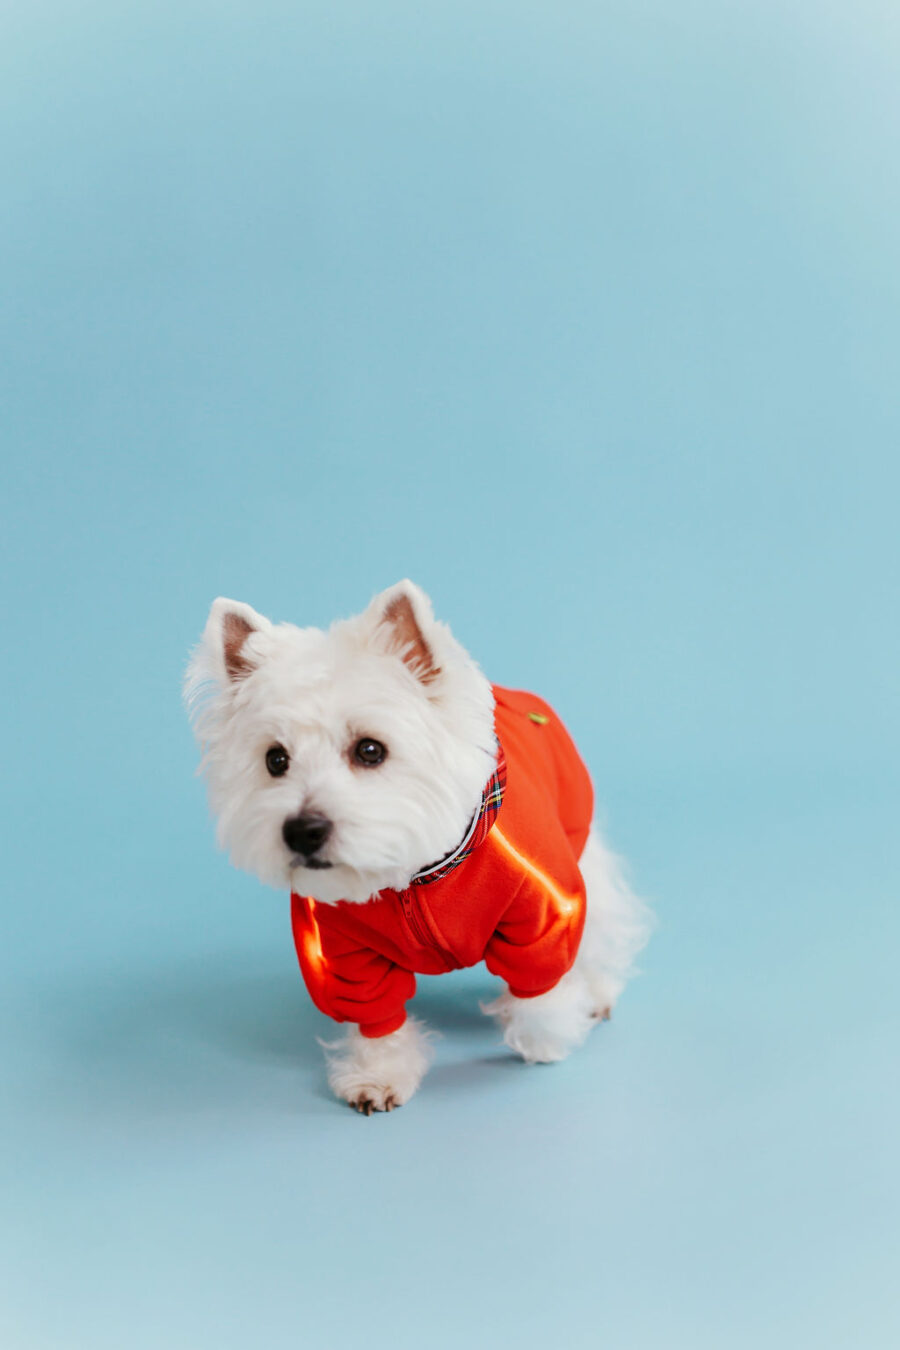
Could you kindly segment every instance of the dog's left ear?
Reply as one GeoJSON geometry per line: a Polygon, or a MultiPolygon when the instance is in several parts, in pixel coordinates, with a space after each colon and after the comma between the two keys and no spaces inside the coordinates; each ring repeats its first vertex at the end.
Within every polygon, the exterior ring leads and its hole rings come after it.
{"type": "Polygon", "coordinates": [[[364,615],[371,625],[372,641],[383,650],[396,652],[415,676],[427,687],[441,675],[441,668],[436,661],[431,639],[435,629],[435,622],[430,602],[426,594],[410,580],[406,579],[375,596],[364,615]]]}

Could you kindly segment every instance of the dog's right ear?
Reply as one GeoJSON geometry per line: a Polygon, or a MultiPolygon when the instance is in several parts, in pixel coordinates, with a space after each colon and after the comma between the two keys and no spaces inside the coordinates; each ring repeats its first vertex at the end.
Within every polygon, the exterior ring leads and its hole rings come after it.
{"type": "Polygon", "coordinates": [[[213,685],[223,689],[245,678],[257,664],[252,651],[252,638],[254,634],[269,631],[272,626],[269,620],[244,603],[220,597],[213,602],[203,634],[190,662],[187,674],[185,691],[189,705],[204,686],[213,685]]]}
{"type": "Polygon", "coordinates": [[[274,627],[270,621],[245,604],[220,597],[213,602],[202,637],[191,655],[184,678],[183,697],[195,736],[206,754],[213,740],[222,710],[230,704],[230,694],[260,661],[259,638],[274,627]]]}
{"type": "Polygon", "coordinates": [[[220,597],[213,602],[202,641],[216,661],[220,674],[231,683],[243,679],[254,667],[255,663],[247,649],[248,640],[253,633],[270,630],[271,622],[247,604],[220,597]]]}

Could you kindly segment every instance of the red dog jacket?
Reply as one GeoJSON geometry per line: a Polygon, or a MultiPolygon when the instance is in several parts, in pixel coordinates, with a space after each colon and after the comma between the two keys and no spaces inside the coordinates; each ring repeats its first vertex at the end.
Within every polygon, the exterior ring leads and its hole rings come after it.
{"type": "Polygon", "coordinates": [[[494,726],[498,745],[496,767],[464,839],[450,855],[418,873],[404,891],[383,890],[363,904],[340,901],[330,905],[292,893],[292,929],[304,980],[316,1007],[335,1020],[357,1022],[363,1035],[377,1038],[397,1030],[405,1020],[405,1003],[415,992],[415,973],[435,974],[485,961],[489,970],[504,979],[515,997],[532,997],[551,990],[574,963],[584,923],[585,893],[578,863],[592,819],[593,793],[589,774],[563,724],[546,702],[532,694],[494,686],[494,726]]]}

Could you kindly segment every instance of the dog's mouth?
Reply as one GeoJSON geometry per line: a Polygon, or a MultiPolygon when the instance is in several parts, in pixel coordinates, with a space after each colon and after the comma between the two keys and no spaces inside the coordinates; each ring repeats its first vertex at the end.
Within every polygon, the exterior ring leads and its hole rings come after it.
{"type": "Polygon", "coordinates": [[[302,855],[295,855],[295,865],[318,870],[328,869],[334,866],[332,862],[312,856],[308,858],[302,855]]]}

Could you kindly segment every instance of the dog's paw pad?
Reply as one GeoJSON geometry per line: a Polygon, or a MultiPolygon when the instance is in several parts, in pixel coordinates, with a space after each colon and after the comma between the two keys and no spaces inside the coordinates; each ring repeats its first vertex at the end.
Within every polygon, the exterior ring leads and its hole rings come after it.
{"type": "Polygon", "coordinates": [[[593,1019],[600,1021],[607,1021],[611,1020],[612,1010],[610,1006],[601,1007],[595,1008],[591,1015],[593,1019]]]}

